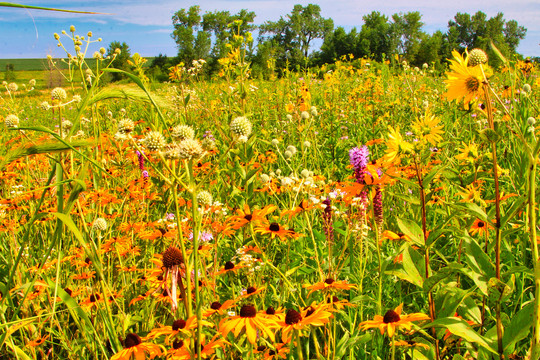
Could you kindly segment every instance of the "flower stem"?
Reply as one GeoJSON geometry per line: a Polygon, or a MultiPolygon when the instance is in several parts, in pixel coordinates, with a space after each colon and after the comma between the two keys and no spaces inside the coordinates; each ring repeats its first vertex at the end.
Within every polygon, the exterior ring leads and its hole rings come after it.
{"type": "MultiPolygon", "coordinates": [[[[495,222],[496,234],[495,253],[496,279],[500,281],[500,260],[501,238],[501,232],[500,195],[498,173],[496,146],[496,141],[491,141],[492,152],[493,174],[495,186],[495,216],[496,224],[495,222]]],[[[500,359],[504,359],[503,350],[503,330],[500,311],[500,303],[496,304],[497,335],[498,351],[500,359]]],[[[490,88],[486,79],[483,83],[488,121],[491,130],[495,131],[493,116],[493,111],[490,96],[490,88]]]]}

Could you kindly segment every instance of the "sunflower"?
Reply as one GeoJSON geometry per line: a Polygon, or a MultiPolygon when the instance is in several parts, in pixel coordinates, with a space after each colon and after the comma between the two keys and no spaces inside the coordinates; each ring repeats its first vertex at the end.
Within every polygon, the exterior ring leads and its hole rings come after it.
{"type": "Polygon", "coordinates": [[[425,116],[419,118],[413,123],[412,128],[416,135],[420,138],[434,146],[441,142],[443,139],[441,135],[443,134],[443,125],[439,125],[439,119],[428,113],[426,113],[425,116]]]}
{"type": "Polygon", "coordinates": [[[257,311],[253,305],[243,305],[240,311],[239,315],[224,319],[220,322],[219,329],[223,336],[226,337],[228,333],[234,330],[234,336],[237,337],[244,328],[248,339],[251,344],[255,344],[257,340],[257,334],[260,330],[260,333],[269,337],[274,342],[274,334],[273,329],[279,326],[276,322],[266,317],[261,316],[257,311]]]}
{"type": "Polygon", "coordinates": [[[459,151],[461,153],[455,156],[456,160],[460,160],[469,162],[473,162],[477,160],[479,156],[479,151],[478,147],[479,146],[474,143],[469,143],[467,144],[463,142],[462,147],[459,151]]]}
{"type": "Polygon", "coordinates": [[[465,58],[455,50],[452,53],[454,59],[450,59],[450,72],[447,73],[447,78],[445,81],[447,88],[446,96],[450,101],[455,100],[463,100],[465,109],[469,110],[469,103],[474,100],[483,96],[483,88],[484,74],[482,68],[479,66],[470,67],[468,64],[469,57],[467,52],[465,58]]]}
{"type": "Polygon", "coordinates": [[[405,141],[403,137],[400,133],[399,126],[395,129],[389,126],[388,130],[389,130],[385,160],[389,163],[400,162],[402,156],[409,153],[414,149],[413,145],[405,141]]]}
{"type": "Polygon", "coordinates": [[[144,343],[138,335],[134,333],[128,334],[123,342],[124,344],[124,349],[111,357],[111,360],[129,360],[133,359],[138,360],[143,360],[147,358],[152,359],[156,357],[162,355],[162,351],[159,345],[148,343],[144,343]]]}
{"type": "Polygon", "coordinates": [[[360,330],[366,330],[372,328],[378,328],[383,335],[386,329],[389,337],[393,337],[397,329],[401,327],[407,330],[411,330],[412,322],[415,321],[427,320],[431,317],[421,313],[415,313],[408,315],[401,315],[403,304],[401,304],[394,310],[388,310],[384,316],[376,315],[374,320],[363,321],[360,325],[360,330]]]}

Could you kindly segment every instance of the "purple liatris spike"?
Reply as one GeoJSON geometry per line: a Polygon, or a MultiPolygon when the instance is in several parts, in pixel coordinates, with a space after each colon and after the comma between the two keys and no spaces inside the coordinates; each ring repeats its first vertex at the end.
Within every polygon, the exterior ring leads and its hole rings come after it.
{"type": "Polygon", "coordinates": [[[139,168],[142,172],[145,168],[144,167],[144,157],[142,152],[136,151],[136,153],[138,157],[139,164],[139,168]]]}
{"type": "Polygon", "coordinates": [[[356,147],[350,150],[349,151],[350,164],[356,169],[359,168],[364,168],[366,167],[369,160],[369,151],[367,146],[363,144],[360,148],[356,147]]]}
{"type": "Polygon", "coordinates": [[[368,147],[364,145],[360,147],[361,148],[356,147],[350,150],[349,153],[350,164],[354,167],[355,177],[358,183],[364,184],[365,182],[364,177],[366,169],[369,159],[369,152],[368,147]]]}

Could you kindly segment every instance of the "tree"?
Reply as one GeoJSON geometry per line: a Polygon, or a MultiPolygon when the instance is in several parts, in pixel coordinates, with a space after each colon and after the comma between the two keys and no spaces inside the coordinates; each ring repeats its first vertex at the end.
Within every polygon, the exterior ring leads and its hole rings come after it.
{"type": "Polygon", "coordinates": [[[360,38],[358,46],[358,50],[361,56],[365,56],[374,57],[374,59],[379,61],[383,59],[383,54],[387,58],[396,51],[392,44],[392,40],[391,27],[387,17],[376,11],[373,12],[363,17],[364,23],[360,32],[360,38]]]}
{"type": "MultiPolygon", "coordinates": [[[[519,43],[525,36],[526,30],[523,26],[519,26],[515,20],[505,21],[503,13],[499,13],[494,17],[488,19],[485,13],[479,11],[472,16],[466,13],[457,13],[453,20],[449,21],[448,26],[447,39],[451,49],[455,49],[462,52],[466,49],[480,48],[487,52],[490,59],[490,64],[497,66],[499,62],[495,52],[491,49],[490,44],[493,43],[505,57],[513,55],[519,43]]],[[[447,54],[448,58],[451,55],[447,54]]]]}
{"type": "Polygon", "coordinates": [[[188,10],[182,9],[176,12],[172,18],[174,29],[171,36],[176,42],[178,49],[178,60],[187,64],[191,63],[193,60],[204,59],[208,57],[211,46],[211,33],[203,31],[202,18],[200,14],[200,6],[196,5],[190,7],[188,10]]]}
{"type": "Polygon", "coordinates": [[[426,35],[421,31],[424,24],[421,20],[422,16],[418,11],[414,12],[410,12],[403,14],[401,13],[392,15],[393,22],[391,27],[392,39],[392,48],[397,50],[397,52],[403,54],[406,60],[410,63],[414,63],[416,55],[419,49],[422,38],[426,35]]]}
{"type": "Polygon", "coordinates": [[[188,10],[182,9],[176,12],[172,18],[174,27],[172,36],[177,44],[178,50],[178,60],[187,65],[191,64],[193,60],[204,59],[212,66],[217,60],[225,55],[227,51],[226,46],[228,42],[237,31],[242,37],[255,28],[253,24],[255,13],[242,9],[236,14],[231,15],[229,11],[221,11],[207,12],[201,16],[200,11],[200,6],[192,6],[188,10]]]}
{"type": "Polygon", "coordinates": [[[279,46],[277,53],[278,61],[282,67],[287,60],[293,65],[299,65],[308,57],[311,44],[314,39],[322,39],[333,30],[333,20],[321,17],[321,10],[319,5],[309,4],[307,6],[295,5],[291,13],[285,18],[281,17],[277,22],[268,21],[260,26],[261,43],[267,41],[271,41],[279,46]],[[266,33],[270,36],[265,37],[266,33]]]}
{"type": "MultiPolygon", "coordinates": [[[[131,55],[129,46],[124,42],[114,41],[110,43],[106,54],[109,59],[115,57],[111,67],[114,68],[126,71],[130,69],[129,68],[128,61],[131,55]]],[[[111,73],[112,81],[117,81],[122,79],[125,75],[118,73],[111,73]]]]}
{"type": "Polygon", "coordinates": [[[317,64],[321,65],[325,63],[332,63],[344,56],[351,54],[355,57],[359,57],[358,45],[360,38],[356,28],[353,28],[348,34],[343,27],[337,27],[334,31],[329,33],[325,38],[319,53],[317,55],[317,64]]]}

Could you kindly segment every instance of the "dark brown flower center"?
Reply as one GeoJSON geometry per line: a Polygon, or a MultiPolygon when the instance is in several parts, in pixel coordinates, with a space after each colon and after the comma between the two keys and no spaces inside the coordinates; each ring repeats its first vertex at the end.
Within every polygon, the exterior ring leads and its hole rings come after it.
{"type": "Polygon", "coordinates": [[[271,223],[269,227],[269,230],[273,232],[276,232],[280,230],[280,228],[279,224],[275,223],[271,223]]]}
{"type": "Polygon", "coordinates": [[[138,345],[142,343],[142,341],[140,337],[137,334],[133,333],[129,333],[131,334],[127,334],[125,339],[124,342],[124,347],[126,348],[130,348],[138,345]]]}
{"type": "Polygon", "coordinates": [[[266,314],[271,315],[275,315],[276,313],[275,309],[272,307],[268,307],[266,311],[266,314]]]}
{"type": "Polygon", "coordinates": [[[311,306],[309,306],[305,316],[307,317],[311,315],[315,312],[315,308],[314,308],[311,306]]]}
{"type": "Polygon", "coordinates": [[[483,228],[485,225],[485,223],[481,221],[479,221],[477,225],[479,228],[483,228]]]}
{"type": "Polygon", "coordinates": [[[173,246],[171,246],[167,248],[163,254],[162,262],[164,267],[168,269],[180,264],[183,263],[183,259],[181,251],[177,248],[173,246]]]}
{"type": "Polygon", "coordinates": [[[184,329],[186,325],[186,321],[182,319],[177,319],[179,320],[175,320],[172,325],[172,329],[175,331],[177,331],[181,329],[184,329]]]}
{"type": "Polygon", "coordinates": [[[226,270],[230,270],[234,269],[235,265],[231,261],[227,261],[225,264],[224,269],[226,270]]]}
{"type": "Polygon", "coordinates": [[[216,301],[217,302],[213,302],[210,307],[212,307],[210,308],[214,310],[218,310],[220,309],[222,305],[221,303],[216,301]]]}
{"type": "Polygon", "coordinates": [[[178,339],[173,342],[173,349],[178,349],[182,347],[184,343],[183,341],[184,340],[178,339]]]}
{"type": "Polygon", "coordinates": [[[252,305],[243,305],[240,311],[240,316],[243,318],[251,318],[255,317],[257,312],[254,306],[252,305]]]}
{"type": "Polygon", "coordinates": [[[274,350],[270,350],[268,354],[271,356],[275,355],[276,354],[274,350]]]}
{"type": "Polygon", "coordinates": [[[332,296],[332,297],[327,299],[327,303],[332,303],[339,302],[339,300],[337,296],[332,296]]]}
{"type": "Polygon", "coordinates": [[[383,318],[383,322],[386,324],[394,323],[400,321],[401,319],[399,315],[393,310],[388,310],[384,316],[383,318]]]}
{"type": "Polygon", "coordinates": [[[64,290],[70,297],[72,294],[72,290],[69,288],[65,288],[64,290]]]}
{"type": "Polygon", "coordinates": [[[246,214],[244,217],[245,220],[250,221],[251,221],[253,217],[252,214],[246,214]]]}
{"type": "Polygon", "coordinates": [[[300,313],[295,310],[291,309],[287,311],[285,319],[285,323],[288,325],[292,325],[296,324],[302,320],[302,317],[300,313]]]}
{"type": "Polygon", "coordinates": [[[257,351],[262,352],[266,350],[267,348],[266,346],[262,345],[261,345],[257,347],[257,351]]]}
{"type": "Polygon", "coordinates": [[[470,76],[472,77],[468,77],[465,81],[465,83],[467,90],[467,91],[472,93],[478,91],[480,84],[479,80],[477,78],[470,76]]]}
{"type": "Polygon", "coordinates": [[[251,294],[256,292],[258,290],[254,287],[249,287],[250,288],[247,288],[246,292],[248,293],[246,294],[251,294]]]}
{"type": "Polygon", "coordinates": [[[335,280],[331,278],[327,278],[325,281],[325,283],[329,285],[335,282],[335,280]]]}
{"type": "Polygon", "coordinates": [[[93,303],[99,300],[100,298],[99,294],[92,294],[89,299],[91,303],[92,302],[93,303]]]}

